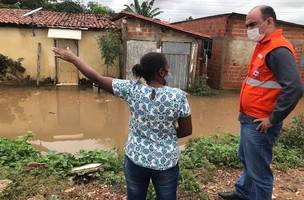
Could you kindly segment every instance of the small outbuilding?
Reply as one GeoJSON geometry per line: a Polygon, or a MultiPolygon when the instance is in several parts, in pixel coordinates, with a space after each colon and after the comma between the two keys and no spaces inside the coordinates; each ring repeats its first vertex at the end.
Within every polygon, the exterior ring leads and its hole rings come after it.
{"type": "Polygon", "coordinates": [[[168,85],[185,90],[187,90],[195,80],[199,78],[202,73],[205,63],[203,59],[204,55],[202,50],[204,43],[210,41],[210,37],[208,35],[193,31],[184,29],[161,20],[155,19],[124,11],[118,14],[118,16],[113,19],[117,25],[121,30],[123,46],[123,51],[121,66],[123,78],[132,79],[132,67],[139,62],[141,57],[148,52],[161,52],[165,55],[171,68],[171,72],[173,76],[173,80],[168,85]]]}

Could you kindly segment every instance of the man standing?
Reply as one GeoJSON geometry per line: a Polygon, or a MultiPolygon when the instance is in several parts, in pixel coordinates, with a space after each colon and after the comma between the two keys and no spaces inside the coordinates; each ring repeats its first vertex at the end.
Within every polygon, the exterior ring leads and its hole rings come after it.
{"type": "Polygon", "coordinates": [[[247,76],[243,83],[240,99],[240,114],[239,118],[241,125],[241,133],[239,151],[239,157],[243,165],[243,173],[235,185],[235,190],[231,192],[220,192],[218,196],[225,200],[240,200],[244,199],[253,200],[271,200],[273,187],[273,175],[270,165],[272,161],[274,143],[282,127],[282,122],[294,108],[302,95],[302,85],[295,59],[295,52],[291,44],[282,36],[282,30],[276,27],[276,15],[272,7],[266,6],[257,6],[250,11],[246,18],[246,23],[248,38],[253,41],[257,42],[254,52],[251,59],[247,76]]]}

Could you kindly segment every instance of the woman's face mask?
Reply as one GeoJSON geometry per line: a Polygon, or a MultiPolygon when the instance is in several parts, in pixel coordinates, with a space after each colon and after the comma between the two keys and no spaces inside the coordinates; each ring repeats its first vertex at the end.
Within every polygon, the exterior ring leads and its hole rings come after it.
{"type": "Polygon", "coordinates": [[[171,73],[169,72],[168,71],[167,75],[164,76],[164,80],[165,80],[167,86],[172,80],[173,82],[173,77],[171,73]]]}

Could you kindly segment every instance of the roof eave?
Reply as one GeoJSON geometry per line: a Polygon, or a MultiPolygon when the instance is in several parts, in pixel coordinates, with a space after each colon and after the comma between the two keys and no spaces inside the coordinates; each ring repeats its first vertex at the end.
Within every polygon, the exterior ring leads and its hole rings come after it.
{"type": "Polygon", "coordinates": [[[116,21],[124,17],[132,18],[136,18],[137,19],[146,21],[150,23],[156,24],[163,27],[170,29],[187,34],[191,35],[197,38],[202,38],[211,39],[211,36],[203,34],[197,33],[191,32],[193,31],[184,30],[180,27],[176,27],[175,25],[170,24],[166,24],[166,25],[160,22],[156,21],[151,18],[152,19],[145,19],[148,17],[143,16],[139,16],[136,14],[131,13],[127,12],[124,11],[124,12],[119,13],[117,16],[111,19],[112,21],[116,21]]]}

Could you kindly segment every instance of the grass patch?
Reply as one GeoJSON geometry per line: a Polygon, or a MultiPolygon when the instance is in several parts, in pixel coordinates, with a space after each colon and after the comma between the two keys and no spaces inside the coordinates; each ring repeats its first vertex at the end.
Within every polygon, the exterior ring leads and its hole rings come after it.
{"type": "MultiPolygon", "coordinates": [[[[81,151],[76,155],[65,153],[50,152],[46,154],[42,154],[36,150],[27,142],[30,136],[26,136],[12,140],[0,138],[0,179],[9,179],[13,181],[12,185],[2,193],[0,195],[0,199],[26,199],[37,195],[41,195],[49,199],[55,196],[59,199],[62,192],[73,184],[69,179],[71,177],[70,171],[72,168],[91,163],[101,163],[101,170],[96,176],[97,180],[102,181],[107,184],[124,188],[125,184],[123,173],[123,156],[114,152],[106,151],[81,151]],[[45,164],[45,168],[35,169],[29,169],[26,164],[33,162],[45,164]]],[[[179,165],[180,165],[179,199],[209,199],[202,189],[202,185],[212,180],[216,167],[221,167],[240,168],[241,164],[237,155],[239,140],[239,135],[224,135],[222,136],[215,136],[193,139],[188,142],[185,149],[181,154],[179,165]]],[[[304,167],[304,157],[303,140],[304,130],[303,126],[304,122],[304,117],[301,115],[293,120],[289,126],[282,131],[282,134],[275,146],[273,163],[277,168],[284,169],[304,167]]],[[[148,199],[155,199],[155,190],[150,186],[148,194],[148,199]]]]}

